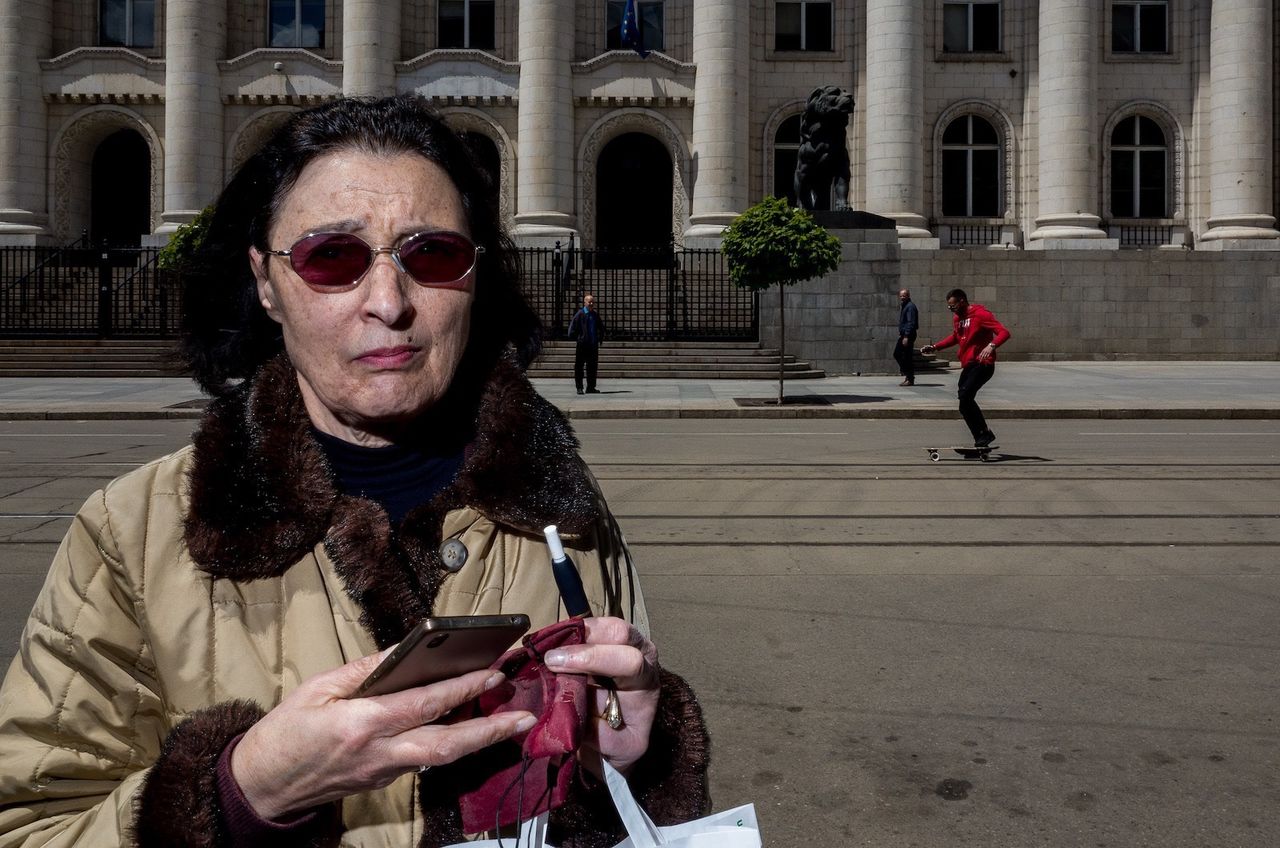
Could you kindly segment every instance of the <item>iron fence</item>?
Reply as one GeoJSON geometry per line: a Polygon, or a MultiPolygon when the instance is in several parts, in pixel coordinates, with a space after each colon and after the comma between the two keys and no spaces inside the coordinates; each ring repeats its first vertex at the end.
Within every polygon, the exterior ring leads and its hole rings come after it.
{"type": "Polygon", "coordinates": [[[1133,247],[1155,247],[1170,244],[1172,240],[1173,227],[1160,225],[1119,225],[1114,228],[1119,230],[1119,243],[1122,248],[1133,247]]]}
{"type": "MultiPolygon", "coordinates": [[[[611,338],[617,340],[757,340],[759,323],[758,301],[754,292],[738,289],[731,284],[723,254],[715,249],[606,250],[520,248],[524,294],[546,326],[549,338],[564,338],[569,321],[587,291],[596,295],[611,338]]],[[[181,319],[181,286],[177,276],[159,269],[157,248],[94,248],[81,241],[60,248],[0,247],[0,337],[123,337],[156,338],[177,336],[181,319]]]]}
{"type": "Polygon", "coordinates": [[[157,267],[158,248],[136,248],[90,247],[85,240],[57,248],[15,246],[0,248],[0,335],[10,337],[169,337],[177,334],[181,311],[178,280],[157,267]]]}
{"type": "Polygon", "coordinates": [[[732,286],[723,254],[715,249],[666,248],[653,250],[569,249],[556,248],[519,248],[523,274],[523,292],[544,323],[549,338],[563,338],[573,314],[585,293],[594,293],[607,326],[610,340],[695,340],[756,341],[760,322],[756,293],[732,286]]]}

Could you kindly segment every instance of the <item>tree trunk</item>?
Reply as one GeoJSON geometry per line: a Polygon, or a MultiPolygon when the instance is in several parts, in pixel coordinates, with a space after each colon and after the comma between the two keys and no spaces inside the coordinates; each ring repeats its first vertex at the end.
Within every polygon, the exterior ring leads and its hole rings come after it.
{"type": "Polygon", "coordinates": [[[778,404],[780,407],[784,402],[784,374],[785,352],[785,287],[779,284],[780,300],[779,306],[780,338],[779,379],[778,404]]]}

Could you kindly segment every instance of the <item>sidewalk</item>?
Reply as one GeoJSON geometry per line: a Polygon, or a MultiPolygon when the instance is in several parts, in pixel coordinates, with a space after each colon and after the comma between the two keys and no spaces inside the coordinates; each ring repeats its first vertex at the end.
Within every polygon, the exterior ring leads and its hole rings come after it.
{"type": "MultiPolygon", "coordinates": [[[[993,418],[1280,418],[1280,362],[1001,362],[995,377],[978,396],[985,412],[993,418]]],[[[637,380],[601,381],[599,395],[576,396],[571,380],[534,380],[539,391],[573,418],[955,418],[957,368],[947,373],[922,375],[914,387],[899,387],[897,375],[839,377],[786,383],[787,405],[741,405],[739,398],[756,404],[777,397],[777,382],[770,380],[637,380]]],[[[0,420],[198,418],[205,399],[191,381],[181,378],[136,378],[32,379],[0,378],[0,420]]]]}

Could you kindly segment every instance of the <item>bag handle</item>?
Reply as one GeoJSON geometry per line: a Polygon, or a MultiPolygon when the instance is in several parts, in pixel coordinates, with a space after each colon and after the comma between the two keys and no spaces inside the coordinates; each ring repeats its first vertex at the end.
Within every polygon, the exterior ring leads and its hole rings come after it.
{"type": "Polygon", "coordinates": [[[633,848],[654,848],[665,845],[666,841],[660,830],[635,800],[625,777],[602,757],[601,761],[608,788],[625,829],[630,837],[633,848]]]}

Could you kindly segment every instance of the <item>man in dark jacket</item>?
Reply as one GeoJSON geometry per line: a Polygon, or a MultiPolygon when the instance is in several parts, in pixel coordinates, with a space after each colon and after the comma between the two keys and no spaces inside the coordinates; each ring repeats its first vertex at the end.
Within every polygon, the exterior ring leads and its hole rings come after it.
{"type": "Polygon", "coordinates": [[[899,386],[914,386],[914,344],[917,334],[919,322],[917,306],[911,301],[909,290],[905,288],[899,291],[900,310],[898,330],[898,340],[894,349],[893,355],[898,364],[903,379],[899,386]]]}
{"type": "Polygon", "coordinates": [[[599,393],[596,387],[598,364],[598,353],[605,336],[605,323],[597,311],[594,294],[588,293],[584,295],[582,309],[576,312],[568,328],[568,337],[576,341],[574,372],[575,385],[578,394],[584,394],[584,370],[586,379],[586,393],[599,393]]]}
{"type": "Polygon", "coordinates": [[[969,304],[966,293],[960,289],[954,289],[947,294],[946,303],[952,313],[953,333],[942,340],[921,349],[926,354],[955,344],[959,345],[958,355],[962,368],[958,384],[959,409],[974,438],[976,447],[988,447],[994,442],[995,435],[987,426],[984,416],[975,399],[977,392],[994,374],[997,348],[1010,338],[1010,333],[987,308],[978,304],[969,304]]]}

